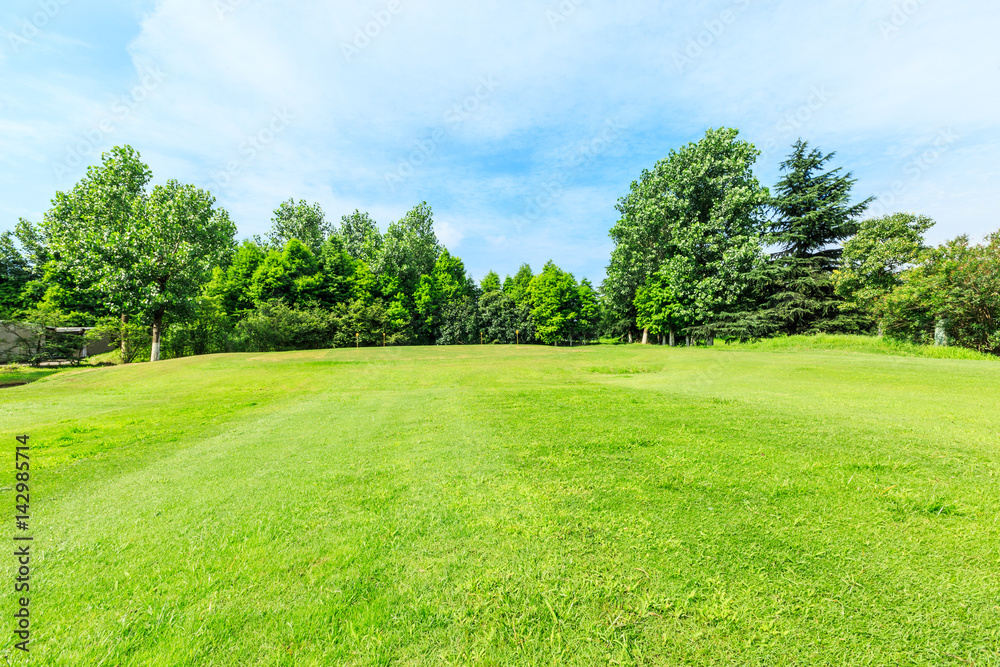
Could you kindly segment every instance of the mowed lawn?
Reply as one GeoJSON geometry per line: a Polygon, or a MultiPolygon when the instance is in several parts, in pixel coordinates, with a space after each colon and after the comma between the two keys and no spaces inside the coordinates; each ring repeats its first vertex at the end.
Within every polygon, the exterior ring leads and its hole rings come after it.
{"type": "MultiPolygon", "coordinates": [[[[693,349],[630,346],[397,348],[206,356],[131,366],[65,371],[31,384],[0,390],[6,472],[0,472],[9,535],[13,530],[14,435],[31,434],[33,559],[31,664],[44,665],[781,665],[998,665],[1000,654],[1000,362],[918,358],[805,348],[776,351],[721,346],[693,349]]],[[[2,660],[24,660],[13,650],[14,557],[0,558],[5,603],[2,660]]]]}

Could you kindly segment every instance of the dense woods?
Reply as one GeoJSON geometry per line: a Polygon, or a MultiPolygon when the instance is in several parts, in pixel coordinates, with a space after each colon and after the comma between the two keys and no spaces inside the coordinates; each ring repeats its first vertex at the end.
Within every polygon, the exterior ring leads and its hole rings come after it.
{"type": "MultiPolygon", "coordinates": [[[[503,279],[492,270],[477,282],[435,235],[432,208],[424,201],[384,229],[361,210],[332,221],[318,204],[290,199],[277,205],[266,237],[236,241],[236,226],[208,191],[172,180],[151,187],[152,173],[130,146],[114,148],[70,192],[58,192],[41,222],[21,220],[0,238],[0,320],[27,323],[35,327],[93,326],[93,335],[110,335],[125,361],[232,351],[264,351],[349,346],[508,343],[575,344],[606,340],[676,345],[825,332],[883,335],[920,343],[956,344],[986,352],[1000,353],[1000,232],[978,245],[964,235],[931,249],[923,239],[933,220],[910,212],[866,219],[870,199],[854,197],[855,179],[827,154],[800,140],[791,149],[773,192],[759,182],[752,169],[760,152],[734,129],[720,128],[675,151],[641,174],[618,203],[620,218],[609,231],[616,246],[599,289],[548,261],[537,273],[527,264],[503,279]]],[[[53,343],[50,357],[65,353],[53,343]]]]}

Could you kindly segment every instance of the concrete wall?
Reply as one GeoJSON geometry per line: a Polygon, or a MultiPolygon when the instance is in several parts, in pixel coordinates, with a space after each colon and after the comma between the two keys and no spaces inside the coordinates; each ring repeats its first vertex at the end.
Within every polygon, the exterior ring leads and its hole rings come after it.
{"type": "MultiPolygon", "coordinates": [[[[0,363],[5,363],[16,357],[23,357],[31,353],[30,346],[37,341],[37,334],[30,328],[19,323],[11,322],[0,322],[0,363]]],[[[109,338],[106,336],[83,347],[73,356],[80,359],[104,353],[112,350],[109,338]]],[[[73,332],[73,328],[60,328],[59,331],[73,332]]]]}

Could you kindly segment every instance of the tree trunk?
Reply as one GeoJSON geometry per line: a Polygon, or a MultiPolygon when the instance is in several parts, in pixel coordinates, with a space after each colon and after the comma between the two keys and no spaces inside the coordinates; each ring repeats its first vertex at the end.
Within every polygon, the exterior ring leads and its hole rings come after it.
{"type": "Polygon", "coordinates": [[[121,316],[121,322],[120,355],[123,363],[129,363],[130,359],[129,340],[126,331],[126,326],[129,321],[129,315],[123,313],[121,316]]]}
{"type": "Polygon", "coordinates": [[[152,339],[151,354],[150,361],[154,362],[160,360],[160,350],[162,327],[164,313],[163,309],[153,312],[152,339]]]}
{"type": "Polygon", "coordinates": [[[643,327],[642,338],[642,344],[647,346],[648,342],[648,327],[644,328],[643,327]]]}
{"type": "Polygon", "coordinates": [[[686,346],[688,347],[692,346],[692,337],[690,334],[686,335],[686,346]]]}
{"type": "Polygon", "coordinates": [[[629,329],[628,336],[628,342],[630,345],[633,341],[633,338],[631,329],[629,329]]]}
{"type": "Polygon", "coordinates": [[[711,335],[707,337],[706,345],[709,346],[714,346],[714,336],[711,335]]]}
{"type": "Polygon", "coordinates": [[[669,331],[669,347],[676,347],[675,332],[673,325],[671,325],[669,331]]]}

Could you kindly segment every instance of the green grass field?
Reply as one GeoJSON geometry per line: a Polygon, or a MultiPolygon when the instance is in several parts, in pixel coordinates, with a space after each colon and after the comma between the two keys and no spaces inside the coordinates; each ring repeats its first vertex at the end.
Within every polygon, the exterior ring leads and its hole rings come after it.
{"type": "MultiPolygon", "coordinates": [[[[27,431],[32,447],[32,664],[43,665],[762,665],[1000,665],[1000,364],[995,360],[922,358],[861,346],[791,342],[769,345],[682,349],[636,346],[391,348],[196,357],[149,364],[63,371],[30,384],[0,390],[5,459],[3,498],[13,534],[14,434],[27,431]]],[[[0,557],[6,625],[12,631],[14,557],[0,557]]],[[[10,631],[4,629],[1,657],[21,665],[10,631]]]]}

